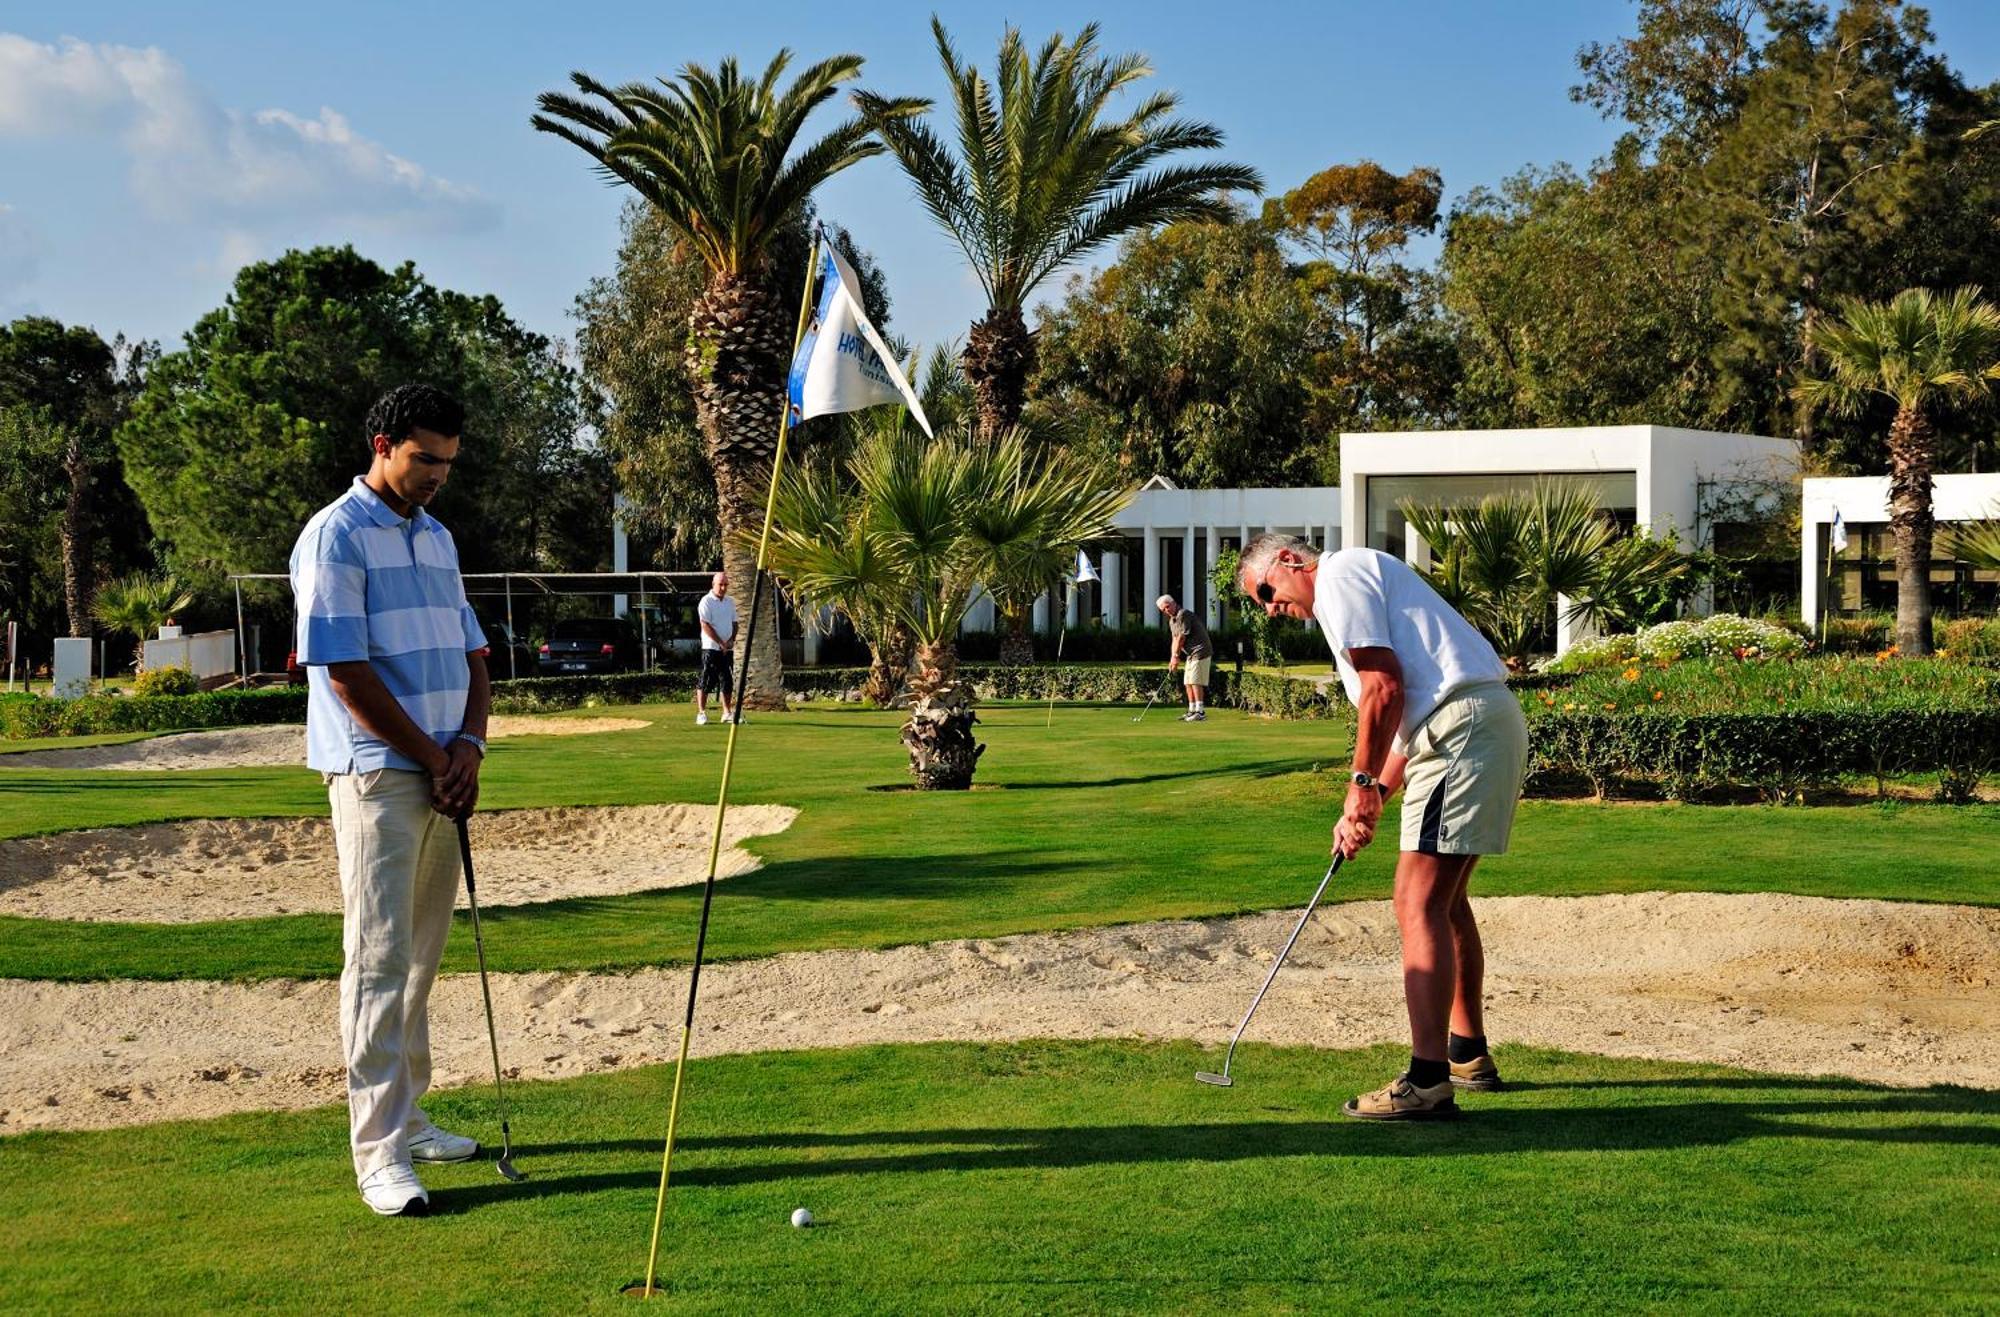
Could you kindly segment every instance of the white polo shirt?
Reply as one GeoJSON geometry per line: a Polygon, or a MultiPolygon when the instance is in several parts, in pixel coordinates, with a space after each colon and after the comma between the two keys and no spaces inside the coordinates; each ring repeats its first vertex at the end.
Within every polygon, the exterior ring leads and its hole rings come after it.
{"type": "Polygon", "coordinates": [[[699,620],[704,622],[728,643],[719,645],[711,639],[706,629],[700,632],[701,649],[710,650],[726,649],[732,643],[737,622],[737,610],[733,598],[716,596],[712,590],[702,596],[697,608],[699,620]]]}
{"type": "Polygon", "coordinates": [[[1375,647],[1392,649],[1401,665],[1404,689],[1403,717],[1391,748],[1403,754],[1408,736],[1447,698],[1466,687],[1505,681],[1508,670],[1489,642],[1408,565],[1389,554],[1365,547],[1322,553],[1318,563],[1313,613],[1331,648],[1340,678],[1350,702],[1359,706],[1360,680],[1347,651],[1375,647]]]}

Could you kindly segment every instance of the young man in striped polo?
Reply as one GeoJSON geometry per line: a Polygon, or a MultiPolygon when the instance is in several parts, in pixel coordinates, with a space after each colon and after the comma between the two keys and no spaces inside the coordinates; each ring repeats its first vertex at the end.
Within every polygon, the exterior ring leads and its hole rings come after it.
{"type": "Polygon", "coordinates": [[[1389,1085],[1346,1103],[1344,1114],[1373,1120],[1417,1120],[1456,1116],[1454,1088],[1498,1089],[1502,1082],[1487,1049],[1483,1018],[1483,944],[1466,892],[1479,856],[1506,852],[1527,759],[1527,730],[1519,703],[1505,685],[1506,669],[1489,642],[1408,565],[1388,554],[1362,547],[1322,553],[1299,537],[1266,533],[1242,550],[1239,586],[1272,616],[1316,621],[1327,641],[1357,719],[1353,768],[1333,847],[1349,859],[1372,841],[1387,795],[1405,790],[1393,902],[1402,942],[1405,995],[1413,1042],[1409,1068],[1389,1085]]]}
{"type": "Polygon", "coordinates": [[[299,661],[309,671],[308,761],[328,785],[342,888],[344,957],[339,1019],[347,1068],[352,1156],[362,1198],[379,1215],[422,1215],[430,1201],[411,1163],[464,1161],[479,1150],[475,1140],[440,1130],[418,1107],[432,1077],[426,1007],[448,932],[459,873],[454,818],[475,808],[490,700],[483,634],[465,597],[454,539],[425,509],[443,486],[459,451],[464,411],[452,397],[426,384],[396,387],[376,403],[366,422],[370,469],[307,523],[291,556],[299,661]]]}

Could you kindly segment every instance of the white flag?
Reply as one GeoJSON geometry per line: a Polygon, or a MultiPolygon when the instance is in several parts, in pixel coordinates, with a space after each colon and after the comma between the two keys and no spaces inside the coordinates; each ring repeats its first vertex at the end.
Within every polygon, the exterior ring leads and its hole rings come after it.
{"type": "Polygon", "coordinates": [[[833,246],[822,238],[821,291],[811,322],[792,362],[788,392],[794,423],[824,414],[844,413],[884,404],[905,404],[928,436],[932,431],[921,404],[875,327],[867,320],[857,276],[833,246]]]}
{"type": "Polygon", "coordinates": [[[1836,507],[1829,533],[1829,541],[1832,551],[1836,553],[1844,552],[1848,544],[1847,532],[1840,512],[1836,507]]]}
{"type": "Polygon", "coordinates": [[[1077,555],[1077,565],[1074,580],[1078,584],[1100,580],[1098,572],[1092,567],[1084,550],[1079,549],[1077,555]]]}

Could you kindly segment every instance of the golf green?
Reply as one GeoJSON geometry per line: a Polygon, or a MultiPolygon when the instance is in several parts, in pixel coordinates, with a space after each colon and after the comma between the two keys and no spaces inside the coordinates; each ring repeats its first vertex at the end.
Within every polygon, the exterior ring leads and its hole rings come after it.
{"type": "MultiPolygon", "coordinates": [[[[1229,1091],[1192,1082],[1220,1054],[1188,1045],[1043,1043],[880,1047],[697,1060],[691,1067],[658,1273],[676,1312],[1346,1311],[1392,1304],[1442,1310],[1972,1310],[2000,1303],[2000,1242],[1990,1209],[2000,1191],[2000,1094],[1944,1088],[1914,1090],[1523,1050],[1502,1053],[1513,1091],[1465,1097],[1466,1117],[1451,1125],[1386,1126],[1344,1120],[1339,1103],[1394,1073],[1398,1052],[1243,1048],[1229,1091]],[[799,1205],[819,1221],[804,1231],[787,1224],[799,1205]]],[[[357,1200],[346,1163],[343,1109],[7,1139],[0,1209],[10,1223],[0,1282],[8,1307],[31,1311],[278,1307],[302,1311],[619,1311],[618,1287],[644,1273],[669,1069],[513,1088],[520,1186],[501,1182],[489,1160],[427,1170],[436,1214],[425,1220],[377,1220],[357,1200]]],[[[491,1135],[490,1095],[468,1088],[436,1098],[432,1113],[450,1126],[491,1135]]]]}
{"type": "MultiPolygon", "coordinates": [[[[864,947],[1167,918],[1210,916],[1303,903],[1323,867],[1327,830],[1344,788],[1347,733],[1342,723],[1280,722],[1220,711],[1198,727],[1155,716],[1135,725],[1131,707],[1062,706],[1050,729],[1042,706],[1011,704],[983,710],[980,788],[968,793],[912,793],[893,715],[829,706],[754,719],[743,726],[734,799],[796,805],[802,814],[789,831],[749,843],[764,868],[719,886],[710,953],[728,959],[826,947],[864,947]]],[[[1989,858],[2000,807],[1883,804],[1801,807],[1644,805],[1530,801],[1523,805],[1513,853],[1481,865],[1479,893],[1566,895],[1653,890],[1750,891],[2000,904],[2000,870],[1989,858]]],[[[338,918],[301,915],[170,926],[0,918],[0,976],[49,979],[326,977],[339,971],[338,918]]],[[[656,720],[642,731],[523,739],[495,746],[481,808],[712,800],[726,731],[696,727],[678,705],[609,711],[656,720]]],[[[324,814],[324,789],[303,769],[248,769],[174,773],[9,771],[0,756],[0,837],[184,818],[324,814]]],[[[686,889],[508,907],[506,893],[482,883],[493,967],[503,970],[610,968],[683,962],[690,955],[699,891],[686,889]]],[[[1380,847],[1347,869],[1330,900],[1386,897],[1392,857],[1380,847]]],[[[471,968],[469,937],[454,936],[446,971],[471,968]]]]}

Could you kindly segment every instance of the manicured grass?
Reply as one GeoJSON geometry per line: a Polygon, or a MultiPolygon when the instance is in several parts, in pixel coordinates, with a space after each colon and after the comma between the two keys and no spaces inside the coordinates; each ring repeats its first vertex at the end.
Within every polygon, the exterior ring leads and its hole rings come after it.
{"type": "MultiPolygon", "coordinates": [[[[1468,1097],[1455,1125],[1379,1126],[1341,1119],[1338,1103],[1394,1071],[1395,1051],[1240,1050],[1234,1090],[1197,1086],[1190,1074],[1216,1057],[1184,1043],[892,1046],[699,1060],[691,1067],[659,1271],[677,1312],[978,1312],[1474,1310],[1830,1311],[1969,1310],[2000,1303],[2000,1255],[1991,1210],[2000,1186],[2000,1094],[1943,1088],[1915,1090],[1523,1051],[1504,1057],[1518,1091],[1468,1097]],[[786,1223],[794,1206],[811,1208],[820,1225],[797,1231],[786,1223]]],[[[437,1214],[425,1220],[377,1220],[354,1197],[341,1108],[5,1141],[0,1207],[10,1225],[0,1275],[7,1307],[27,1310],[158,1311],[257,1307],[305,1311],[632,1311],[616,1289],[643,1274],[669,1072],[658,1069],[514,1088],[520,1186],[501,1182],[488,1161],[426,1170],[437,1214]]],[[[492,1126],[489,1100],[469,1088],[434,1099],[433,1115],[477,1134],[492,1126]]]]}
{"type": "MultiPolygon", "coordinates": [[[[1343,792],[1347,731],[1337,723],[1284,723],[1219,712],[1198,728],[1155,714],[1135,726],[1129,707],[1062,707],[1050,732],[1041,706],[1009,705],[985,711],[982,789],[954,795],[910,793],[894,716],[836,707],[755,719],[743,728],[735,800],[792,803],[803,812],[790,831],[751,843],[766,867],[720,884],[709,951],[721,959],[1229,913],[1301,904],[1323,869],[1327,829],[1343,792]]],[[[1690,890],[1753,891],[2000,904],[2000,869],[1990,859],[2000,808],[1883,805],[1795,808],[1524,803],[1512,854],[1484,863],[1475,890],[1484,895],[1690,890]]],[[[341,955],[337,919],[329,914],[179,926],[0,919],[0,975],[35,978],[244,978],[335,975],[341,955]]],[[[645,731],[500,743],[487,770],[483,808],[712,799],[725,729],[694,727],[682,710],[645,705],[630,712],[660,720],[645,731]]],[[[304,770],[49,773],[0,770],[0,836],[187,817],[325,813],[323,787],[304,770]]],[[[699,888],[508,908],[506,890],[483,885],[490,961],[497,970],[615,967],[683,962],[691,953],[699,888]]],[[[1347,870],[1331,899],[1386,897],[1394,857],[1386,844],[1347,870]]],[[[470,937],[455,936],[446,955],[447,972],[472,969],[470,937]]]]}

